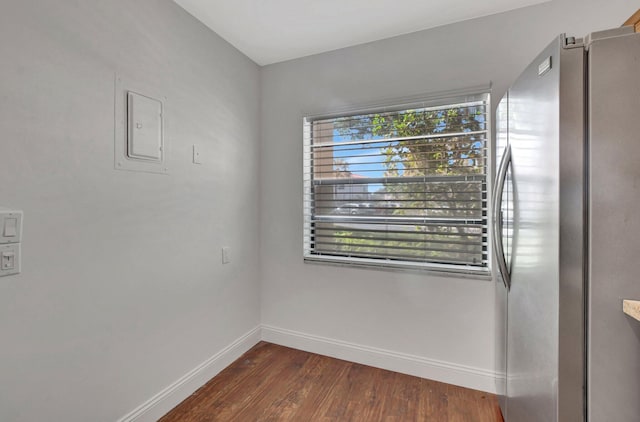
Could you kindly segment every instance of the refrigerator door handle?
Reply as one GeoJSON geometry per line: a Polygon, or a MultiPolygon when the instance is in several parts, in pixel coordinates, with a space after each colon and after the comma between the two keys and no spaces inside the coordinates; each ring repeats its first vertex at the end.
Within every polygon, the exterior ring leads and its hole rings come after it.
{"type": "Polygon", "coordinates": [[[511,160],[511,147],[509,143],[506,147],[499,166],[494,186],[493,201],[493,243],[500,272],[502,275],[503,282],[507,290],[509,290],[511,282],[505,256],[502,235],[503,225],[501,208],[503,195],[504,185],[506,180],[506,176],[511,160]]]}

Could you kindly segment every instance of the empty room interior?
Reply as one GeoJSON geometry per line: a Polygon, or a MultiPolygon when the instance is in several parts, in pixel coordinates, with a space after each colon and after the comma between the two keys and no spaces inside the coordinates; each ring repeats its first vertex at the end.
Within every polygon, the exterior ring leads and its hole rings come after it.
{"type": "Polygon", "coordinates": [[[597,162],[610,151],[619,158],[639,152],[617,144],[625,137],[615,119],[632,122],[640,104],[640,81],[618,86],[631,65],[640,76],[640,47],[633,25],[639,5],[629,0],[364,1],[72,0],[3,0],[0,18],[0,421],[7,422],[156,421],[174,410],[172,420],[395,421],[638,421],[640,417],[640,282],[628,282],[617,292],[599,285],[600,272],[621,280],[627,277],[623,262],[632,262],[633,239],[619,240],[640,227],[629,198],[640,197],[638,160],[597,162]],[[560,92],[575,85],[581,94],[555,99],[545,93],[528,109],[534,82],[517,83],[530,69],[535,83],[552,81],[560,92]],[[539,155],[531,152],[537,139],[560,139],[559,155],[539,155]],[[563,160],[580,155],[589,161],[564,182],[547,179],[573,171],[563,160]],[[506,199],[521,200],[503,226],[501,210],[506,199]],[[527,298],[540,296],[561,304],[548,311],[527,298]],[[583,219],[586,228],[575,237],[566,228],[583,219]],[[549,123],[540,116],[553,108],[561,116],[549,123]],[[530,312],[528,318],[509,313],[517,304],[530,312]],[[438,395],[419,398],[418,385],[438,395]],[[628,353],[617,358],[606,347],[615,347],[628,353]],[[625,191],[622,199],[611,199],[611,190],[625,191]],[[375,410],[354,410],[358,400],[375,410]],[[355,379],[356,371],[381,371],[355,379]],[[486,402],[491,411],[478,411],[478,401],[486,402]],[[302,379],[285,377],[302,368],[302,379]],[[624,55],[608,45],[624,45],[624,55]],[[368,387],[378,377],[383,387],[368,387]],[[617,232],[615,245],[606,242],[617,232]]]}

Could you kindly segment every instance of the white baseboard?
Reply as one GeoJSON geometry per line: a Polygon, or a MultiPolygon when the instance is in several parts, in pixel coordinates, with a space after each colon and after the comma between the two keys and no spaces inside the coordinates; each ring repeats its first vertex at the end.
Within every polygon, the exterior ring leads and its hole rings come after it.
{"type": "Polygon", "coordinates": [[[118,422],[155,422],[229,365],[261,340],[261,327],[256,327],[214,355],[132,411],[118,420],[118,422]]]}
{"type": "Polygon", "coordinates": [[[365,346],[269,326],[262,325],[262,339],[265,341],[309,352],[406,374],[496,394],[496,374],[492,371],[397,352],[365,346]]]}
{"type": "Polygon", "coordinates": [[[437,381],[492,393],[496,392],[496,374],[492,371],[381,349],[264,325],[253,329],[170,385],[126,415],[116,422],[152,422],[156,421],[193,393],[261,340],[309,352],[437,381]]]}

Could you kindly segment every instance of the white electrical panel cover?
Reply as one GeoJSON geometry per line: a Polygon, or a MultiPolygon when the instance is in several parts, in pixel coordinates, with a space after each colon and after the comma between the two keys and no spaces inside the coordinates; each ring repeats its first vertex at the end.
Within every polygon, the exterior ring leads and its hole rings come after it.
{"type": "Polygon", "coordinates": [[[115,81],[115,155],[114,165],[116,170],[168,174],[167,164],[168,152],[166,131],[167,123],[167,98],[159,93],[157,87],[150,85],[141,79],[132,84],[116,74],[115,81]]]}
{"type": "Polygon", "coordinates": [[[129,158],[144,160],[149,160],[158,162],[162,160],[163,139],[162,110],[162,102],[133,92],[127,92],[127,133],[128,143],[127,154],[129,158]]]}

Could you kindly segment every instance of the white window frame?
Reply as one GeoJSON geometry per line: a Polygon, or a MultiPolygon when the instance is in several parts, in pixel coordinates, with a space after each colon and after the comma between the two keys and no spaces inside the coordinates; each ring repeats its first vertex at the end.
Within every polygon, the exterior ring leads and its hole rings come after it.
{"type": "Polygon", "coordinates": [[[418,101],[396,102],[381,106],[356,108],[347,111],[325,114],[311,115],[303,118],[304,151],[303,156],[303,182],[304,186],[303,199],[304,220],[303,237],[303,255],[305,262],[317,262],[353,266],[428,271],[443,274],[465,275],[485,279],[490,277],[490,261],[491,257],[490,242],[489,217],[492,158],[490,153],[492,146],[492,112],[489,89],[484,88],[470,93],[458,93],[423,99],[418,101]],[[434,108],[451,106],[479,101],[484,102],[486,114],[484,134],[485,139],[484,196],[482,200],[483,217],[483,233],[482,237],[483,259],[480,265],[466,265],[445,263],[406,261],[399,259],[355,257],[346,255],[317,253],[313,247],[315,226],[314,215],[314,177],[311,161],[313,144],[312,129],[313,122],[326,119],[341,118],[364,114],[385,113],[405,110],[434,108]]]}

